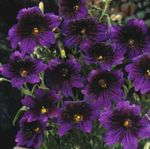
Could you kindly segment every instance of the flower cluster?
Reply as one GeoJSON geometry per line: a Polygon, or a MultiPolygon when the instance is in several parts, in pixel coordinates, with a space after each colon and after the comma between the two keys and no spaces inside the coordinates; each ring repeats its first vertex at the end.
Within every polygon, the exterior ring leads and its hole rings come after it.
{"type": "Polygon", "coordinates": [[[11,43],[12,48],[16,50],[11,55],[8,63],[1,66],[1,74],[11,81],[12,86],[20,90],[24,96],[21,102],[26,109],[19,123],[20,129],[16,136],[16,142],[18,146],[38,148],[42,144],[45,137],[44,132],[50,133],[52,132],[59,137],[70,134],[75,130],[81,133],[92,133],[95,128],[95,123],[99,125],[99,129],[105,128],[104,141],[106,145],[111,146],[118,143],[122,145],[124,149],[137,149],[139,139],[144,139],[150,137],[150,119],[143,115],[149,115],[147,110],[144,114],[141,111],[142,106],[132,100],[128,102],[128,93],[137,94],[142,100],[143,95],[148,96],[150,89],[150,38],[148,34],[148,29],[143,20],[134,19],[129,21],[124,25],[109,25],[104,21],[89,15],[85,0],[60,0],[60,12],[59,16],[52,14],[44,14],[39,7],[26,8],[19,11],[17,18],[17,24],[10,28],[8,35],[8,39],[11,43]],[[37,51],[40,46],[41,51],[47,50],[52,55],[47,59],[39,59],[37,51]]]}

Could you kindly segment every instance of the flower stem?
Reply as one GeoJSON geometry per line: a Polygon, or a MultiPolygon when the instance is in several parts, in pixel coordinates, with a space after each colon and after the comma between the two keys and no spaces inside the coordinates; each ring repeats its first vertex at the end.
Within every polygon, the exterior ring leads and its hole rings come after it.
{"type": "Polygon", "coordinates": [[[41,73],[40,75],[41,85],[40,83],[40,88],[44,89],[48,89],[45,84],[44,79],[44,73],[41,73]]]}
{"type": "Polygon", "coordinates": [[[11,81],[5,78],[0,78],[0,82],[7,81],[5,82],[9,82],[11,81]]]}
{"type": "Polygon", "coordinates": [[[26,82],[23,87],[22,86],[21,91],[24,95],[33,96],[32,91],[31,92],[27,85],[26,82]]]}
{"type": "Polygon", "coordinates": [[[101,15],[100,20],[100,22],[106,13],[108,9],[109,5],[111,1],[112,0],[105,0],[105,6],[103,12],[102,10],[102,15],[101,15]]]}

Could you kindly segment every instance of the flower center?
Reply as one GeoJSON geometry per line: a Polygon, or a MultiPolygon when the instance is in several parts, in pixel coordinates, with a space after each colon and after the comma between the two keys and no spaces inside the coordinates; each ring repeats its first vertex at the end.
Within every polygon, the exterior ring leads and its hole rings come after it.
{"type": "Polygon", "coordinates": [[[128,42],[128,43],[130,47],[134,47],[135,41],[136,40],[130,39],[128,42]]]}
{"type": "Polygon", "coordinates": [[[75,114],[73,118],[73,119],[75,123],[79,123],[79,122],[83,121],[83,115],[79,114],[75,114]]]}
{"type": "Polygon", "coordinates": [[[66,77],[67,76],[69,72],[68,69],[64,68],[62,68],[61,72],[62,70],[62,77],[66,77]]]}
{"type": "Polygon", "coordinates": [[[48,112],[48,111],[43,105],[41,109],[41,114],[44,114],[48,112]]]}
{"type": "Polygon", "coordinates": [[[148,70],[150,69],[146,70],[147,75],[150,77],[150,70],[148,70]]]}
{"type": "Polygon", "coordinates": [[[32,34],[35,35],[39,34],[41,31],[38,27],[34,27],[32,30],[32,34]]]}
{"type": "Polygon", "coordinates": [[[74,8],[75,11],[78,11],[79,10],[79,6],[77,5],[75,5],[74,8]]]}
{"type": "Polygon", "coordinates": [[[130,128],[132,127],[132,120],[131,119],[127,119],[124,123],[123,125],[125,126],[123,127],[130,128]]]}
{"type": "Polygon", "coordinates": [[[28,70],[27,70],[23,68],[20,70],[20,73],[21,77],[27,77],[28,73],[29,74],[28,70]]]}
{"type": "Polygon", "coordinates": [[[34,132],[38,133],[40,130],[40,128],[38,127],[36,128],[34,128],[34,132]]]}
{"type": "Polygon", "coordinates": [[[106,89],[107,88],[107,84],[105,80],[104,79],[100,79],[98,83],[99,83],[100,87],[106,89]]]}
{"type": "Polygon", "coordinates": [[[86,29],[82,28],[84,29],[81,29],[80,33],[83,35],[87,34],[86,33],[86,29]]]}
{"type": "Polygon", "coordinates": [[[100,61],[104,59],[105,58],[101,55],[96,59],[100,61]]]}

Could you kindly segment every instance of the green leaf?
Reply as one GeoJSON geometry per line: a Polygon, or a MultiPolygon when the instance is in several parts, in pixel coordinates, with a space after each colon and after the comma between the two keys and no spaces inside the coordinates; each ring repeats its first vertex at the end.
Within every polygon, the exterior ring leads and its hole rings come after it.
{"type": "Polygon", "coordinates": [[[61,59],[62,58],[66,58],[66,54],[65,50],[61,41],[58,41],[58,45],[60,52],[61,59]]]}
{"type": "Polygon", "coordinates": [[[123,85],[123,87],[126,97],[129,91],[128,87],[125,85],[123,85]]]}
{"type": "Polygon", "coordinates": [[[16,123],[16,122],[18,119],[24,112],[25,110],[26,112],[27,108],[28,107],[24,106],[20,108],[15,116],[14,120],[13,118],[13,122],[12,123],[14,127],[16,123]]]}
{"type": "Polygon", "coordinates": [[[66,58],[66,56],[65,49],[61,49],[60,53],[61,51],[61,56],[62,58],[66,58]]]}
{"type": "Polygon", "coordinates": [[[133,93],[133,98],[134,96],[135,101],[140,102],[140,97],[135,93],[133,93]]]}

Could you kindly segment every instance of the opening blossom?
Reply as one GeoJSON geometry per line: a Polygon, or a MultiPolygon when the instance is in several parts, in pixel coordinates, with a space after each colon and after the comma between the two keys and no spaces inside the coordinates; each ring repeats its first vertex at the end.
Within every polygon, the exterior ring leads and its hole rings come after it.
{"type": "Polygon", "coordinates": [[[78,19],[86,17],[88,13],[88,11],[86,7],[86,0],[70,0],[72,1],[68,0],[60,0],[60,5],[59,12],[60,16],[62,16],[66,19],[71,19],[80,18],[78,19]]]}
{"type": "Polygon", "coordinates": [[[59,91],[65,96],[73,96],[72,89],[75,88],[79,88],[83,87],[82,79],[80,75],[81,67],[79,63],[78,63],[76,59],[72,58],[72,59],[63,60],[59,59],[53,59],[49,61],[48,67],[45,73],[45,84],[50,88],[59,91]]]}
{"type": "Polygon", "coordinates": [[[84,58],[88,65],[89,64],[100,64],[100,65],[103,69],[110,70],[113,68],[111,67],[118,65],[122,63],[124,59],[123,53],[114,46],[110,45],[111,44],[101,43],[96,43],[94,44],[93,44],[89,47],[87,49],[83,50],[84,54],[84,58]]]}
{"type": "Polygon", "coordinates": [[[47,65],[42,62],[42,61],[31,58],[33,57],[27,56],[17,51],[12,54],[8,63],[9,64],[4,64],[2,70],[2,74],[6,77],[10,79],[11,79],[11,83],[13,87],[20,88],[24,85],[22,84],[28,83],[33,84],[38,83],[40,82],[39,73],[43,72],[46,69],[47,65]]]}
{"type": "Polygon", "coordinates": [[[126,66],[126,71],[128,72],[129,80],[130,78],[133,82],[133,85],[135,89],[135,91],[139,91],[143,94],[145,94],[150,92],[150,54],[148,53],[144,53],[144,54],[137,57],[133,59],[132,63],[126,66]]]}
{"type": "Polygon", "coordinates": [[[150,136],[150,120],[149,122],[147,118],[142,118],[141,114],[141,110],[139,106],[138,105],[130,104],[130,102],[126,101],[124,102],[119,102],[116,107],[113,111],[109,109],[106,110],[100,115],[99,122],[104,126],[102,127],[106,128],[106,134],[104,139],[106,144],[111,146],[112,145],[117,143],[121,143],[122,144],[124,149],[129,149],[134,148],[132,149],[137,149],[139,139],[149,138],[150,136]]]}
{"type": "Polygon", "coordinates": [[[25,96],[25,97],[22,101],[23,105],[29,108],[26,114],[28,121],[33,121],[37,119],[38,119],[45,122],[50,118],[56,118],[58,115],[59,109],[57,107],[57,103],[59,99],[59,98],[55,91],[48,91],[50,92],[40,89],[36,89],[34,95],[35,93],[35,97],[29,96],[25,96]]]}
{"type": "Polygon", "coordinates": [[[59,17],[53,14],[50,14],[48,13],[44,15],[41,10],[37,7],[33,7],[31,8],[25,8],[19,11],[17,18],[18,23],[12,27],[9,31],[8,39],[10,40],[13,49],[14,48],[15,49],[19,46],[22,51],[26,53],[30,53],[33,52],[34,48],[37,46],[46,46],[48,47],[56,42],[55,41],[54,33],[51,31],[55,28],[59,26],[60,22],[60,21],[59,17]]]}
{"type": "Polygon", "coordinates": [[[95,102],[102,106],[108,107],[111,106],[112,101],[118,102],[121,99],[123,99],[123,95],[124,95],[122,88],[123,82],[123,73],[122,73],[119,71],[110,71],[98,69],[96,70],[92,70],[89,75],[88,78],[88,82],[86,86],[85,90],[83,90],[83,94],[85,95],[85,98],[93,102],[95,102]]]}
{"type": "Polygon", "coordinates": [[[38,148],[42,143],[43,139],[43,135],[45,128],[46,127],[44,122],[42,121],[37,120],[33,121],[28,121],[27,116],[24,115],[20,121],[20,129],[17,134],[16,137],[15,142],[16,140],[17,146],[26,147],[38,148]]]}
{"type": "Polygon", "coordinates": [[[70,47],[75,47],[79,46],[82,49],[89,46],[94,42],[98,42],[105,41],[107,38],[107,25],[105,25],[98,23],[92,18],[85,18],[81,19],[76,19],[69,21],[66,22],[63,27],[63,32],[65,37],[64,39],[64,43],[67,47],[72,48],[70,47]]]}
{"type": "Polygon", "coordinates": [[[147,35],[148,29],[148,28],[143,20],[133,19],[128,21],[127,25],[121,26],[117,26],[113,27],[110,33],[111,33],[112,40],[120,49],[123,53],[128,55],[131,58],[135,57],[143,53],[143,51],[146,52],[146,51],[149,52],[150,44],[150,38],[148,34],[147,35]]]}
{"type": "Polygon", "coordinates": [[[97,107],[88,102],[84,100],[85,101],[66,101],[63,106],[58,119],[58,123],[59,127],[58,130],[58,134],[61,136],[65,135],[68,131],[74,128],[75,128],[87,133],[90,133],[92,129],[92,124],[94,119],[95,120],[97,118],[98,114],[97,107]]]}

